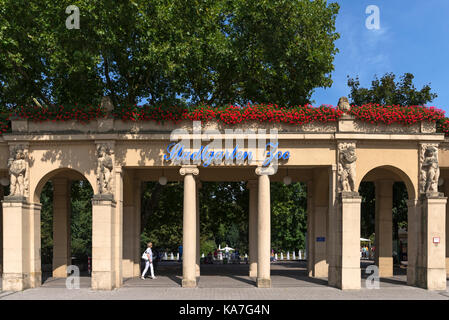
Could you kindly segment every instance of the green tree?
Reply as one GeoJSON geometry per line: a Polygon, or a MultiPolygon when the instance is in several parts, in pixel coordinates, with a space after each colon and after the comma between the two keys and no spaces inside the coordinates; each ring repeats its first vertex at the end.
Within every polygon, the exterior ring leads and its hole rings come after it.
{"type": "Polygon", "coordinates": [[[301,104],[309,101],[314,89],[318,87],[329,87],[332,83],[333,60],[337,50],[333,42],[340,36],[335,31],[335,20],[340,6],[323,0],[180,0],[89,1],[85,0],[0,0],[0,107],[34,103],[32,97],[46,104],[98,103],[102,95],[107,94],[112,96],[116,104],[133,104],[143,100],[153,104],[174,104],[206,102],[213,105],[230,103],[271,102],[282,104],[301,104]],[[80,29],[66,29],[65,22],[68,16],[64,11],[68,5],[77,5],[80,11],[80,29]]]}
{"type": "Polygon", "coordinates": [[[294,183],[287,186],[281,183],[271,183],[271,204],[272,208],[271,221],[271,240],[273,249],[287,251],[305,249],[305,233],[307,230],[307,216],[306,212],[307,204],[307,192],[305,184],[301,183],[294,183]]]}
{"type": "Polygon", "coordinates": [[[71,185],[71,254],[79,259],[86,261],[88,256],[92,256],[92,203],[93,191],[91,185],[86,181],[74,181],[71,185]]]}
{"type": "Polygon", "coordinates": [[[401,76],[399,81],[395,81],[396,77],[393,73],[387,73],[380,79],[376,78],[372,81],[371,88],[361,88],[360,85],[359,78],[348,78],[348,85],[351,91],[350,96],[353,104],[360,105],[370,103],[375,103],[383,105],[423,105],[431,101],[437,97],[437,94],[431,92],[430,84],[424,85],[420,91],[416,89],[413,83],[414,75],[410,73],[406,73],[402,76],[401,76]]]}

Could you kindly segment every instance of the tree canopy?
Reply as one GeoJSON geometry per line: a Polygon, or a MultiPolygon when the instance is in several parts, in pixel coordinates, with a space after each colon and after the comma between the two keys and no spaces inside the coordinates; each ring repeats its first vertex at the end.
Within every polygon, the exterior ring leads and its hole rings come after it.
{"type": "Polygon", "coordinates": [[[232,103],[269,102],[280,104],[302,104],[308,102],[315,87],[331,87],[334,55],[338,52],[333,42],[340,36],[335,31],[335,20],[340,6],[323,0],[164,0],[102,1],[0,0],[0,107],[32,104],[35,97],[43,104],[98,103],[102,95],[111,95],[116,104],[134,104],[142,101],[166,105],[204,102],[212,105],[232,103]],[[68,15],[65,11],[68,5],[78,6],[80,14],[80,29],[67,29],[65,23],[68,15]]]}
{"type": "Polygon", "coordinates": [[[405,106],[410,105],[423,105],[431,101],[437,97],[437,94],[431,92],[430,84],[424,85],[419,91],[413,84],[414,75],[410,73],[406,73],[400,77],[399,81],[396,80],[396,75],[392,73],[387,73],[379,79],[376,75],[371,84],[371,88],[361,88],[360,85],[359,78],[348,78],[348,85],[351,91],[350,96],[353,104],[360,105],[371,103],[377,103],[383,105],[401,105],[405,106]]]}

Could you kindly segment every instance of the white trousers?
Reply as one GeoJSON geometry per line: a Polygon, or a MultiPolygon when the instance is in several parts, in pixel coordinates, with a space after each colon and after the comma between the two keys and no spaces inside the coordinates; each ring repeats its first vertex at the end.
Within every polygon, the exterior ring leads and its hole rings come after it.
{"type": "Polygon", "coordinates": [[[153,263],[150,263],[149,260],[146,260],[145,263],[145,268],[142,274],[142,276],[143,278],[148,270],[149,267],[150,269],[151,277],[154,277],[154,274],[153,263]]]}

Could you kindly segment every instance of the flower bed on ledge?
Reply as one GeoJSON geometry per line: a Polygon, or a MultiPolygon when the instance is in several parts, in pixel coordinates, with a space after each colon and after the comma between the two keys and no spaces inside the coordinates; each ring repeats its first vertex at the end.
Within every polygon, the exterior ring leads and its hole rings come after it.
{"type": "MultiPolygon", "coordinates": [[[[324,123],[336,122],[346,113],[330,105],[325,105],[316,108],[310,105],[288,107],[279,107],[273,104],[249,104],[245,106],[237,106],[231,105],[220,107],[213,107],[205,105],[187,108],[179,107],[134,106],[116,107],[112,113],[113,118],[127,122],[152,121],[159,123],[170,121],[176,123],[186,120],[208,121],[212,120],[222,123],[232,125],[247,122],[282,123],[293,125],[302,125],[313,122],[324,123]]],[[[449,119],[445,117],[444,111],[433,107],[415,106],[384,106],[376,104],[367,104],[362,106],[352,105],[347,113],[362,122],[373,124],[398,124],[409,126],[424,121],[432,122],[437,124],[437,132],[441,132],[449,136],[449,119]]],[[[83,124],[106,117],[107,113],[101,106],[75,106],[54,106],[47,108],[43,108],[36,106],[20,106],[12,109],[10,113],[0,114],[0,132],[10,132],[10,117],[37,122],[49,121],[54,122],[77,121],[83,124]]]]}

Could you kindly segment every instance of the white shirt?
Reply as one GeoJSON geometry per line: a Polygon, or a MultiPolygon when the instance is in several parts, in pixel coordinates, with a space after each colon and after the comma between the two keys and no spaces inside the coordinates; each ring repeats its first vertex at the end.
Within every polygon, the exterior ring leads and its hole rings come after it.
{"type": "Polygon", "coordinates": [[[146,255],[148,254],[150,258],[150,261],[154,260],[153,259],[152,251],[151,248],[147,248],[144,253],[146,255]]]}

